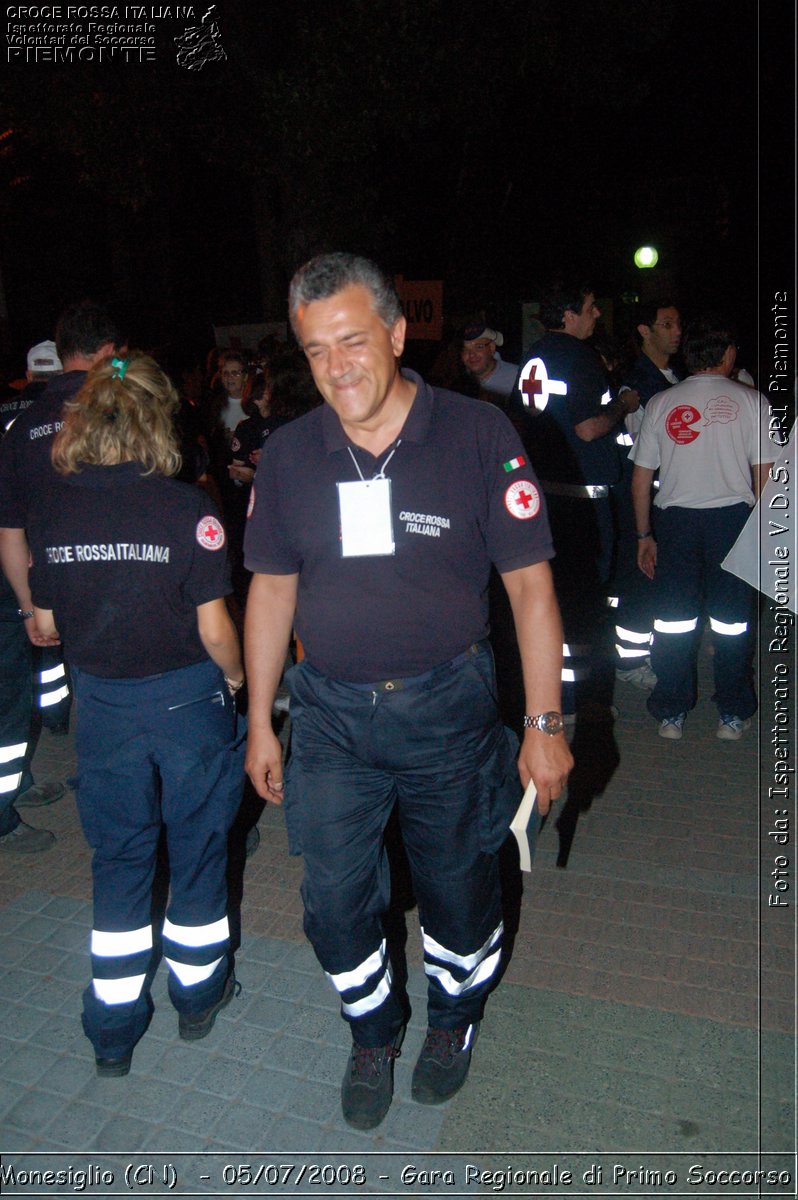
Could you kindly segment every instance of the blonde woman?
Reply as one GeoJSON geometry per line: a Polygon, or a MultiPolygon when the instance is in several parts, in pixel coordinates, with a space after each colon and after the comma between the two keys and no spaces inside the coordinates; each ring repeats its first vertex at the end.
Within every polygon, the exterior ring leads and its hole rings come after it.
{"type": "Polygon", "coordinates": [[[135,353],[128,359],[106,359],[90,371],[79,394],[65,405],[63,425],[53,444],[52,461],[61,479],[41,497],[31,520],[32,592],[38,627],[61,636],[73,671],[77,709],[78,807],[85,835],[93,849],[94,921],[91,941],[92,981],[84,994],[83,1027],[93,1046],[99,1075],[123,1075],[154,1011],[148,985],[153,962],[152,889],[159,836],[165,825],[170,865],[170,895],[162,931],[163,951],[170,968],[169,995],[179,1015],[179,1035],[188,1041],[204,1037],[236,988],[230,957],[225,873],[228,830],[239,806],[243,783],[242,731],[238,729],[234,694],[244,683],[240,647],[223,598],[230,590],[224,528],[205,492],[169,478],[180,464],[173,424],[178,398],[170,382],[151,358],[135,353]]]}

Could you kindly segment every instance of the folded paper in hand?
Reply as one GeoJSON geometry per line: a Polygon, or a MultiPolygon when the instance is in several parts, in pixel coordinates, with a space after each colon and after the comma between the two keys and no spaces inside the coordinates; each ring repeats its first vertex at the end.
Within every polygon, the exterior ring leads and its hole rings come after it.
{"type": "Polygon", "coordinates": [[[510,829],[515,837],[518,844],[521,871],[530,871],[534,855],[537,836],[540,827],[541,819],[536,803],[537,795],[534,783],[530,780],[519,806],[510,823],[510,829]]]}

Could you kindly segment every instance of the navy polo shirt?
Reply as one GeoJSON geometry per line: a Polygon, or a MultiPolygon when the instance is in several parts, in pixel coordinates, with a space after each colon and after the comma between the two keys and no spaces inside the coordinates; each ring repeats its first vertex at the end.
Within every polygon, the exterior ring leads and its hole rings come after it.
{"type": "Polygon", "coordinates": [[[28,530],[33,562],[30,579],[34,605],[53,611],[69,662],[97,676],[118,678],[139,678],[192,665],[208,658],[197,629],[196,607],[231,592],[224,531],[216,508],[203,490],[156,474],[144,475],[138,462],[110,466],[85,466],[34,500],[28,530]]]}
{"type": "Polygon", "coordinates": [[[261,450],[266,439],[277,429],[286,423],[284,419],[269,417],[262,417],[258,412],[240,422],[236,428],[231,445],[231,457],[244,463],[247,467],[254,468],[257,462],[257,457],[252,457],[261,450]]]}
{"type": "Polygon", "coordinates": [[[61,427],[63,404],[79,392],[87,372],[75,371],[57,376],[46,385],[30,406],[19,414],[0,445],[0,528],[26,528],[28,511],[36,493],[57,478],[50,459],[54,437],[61,427]]]}
{"type": "Polygon", "coordinates": [[[609,379],[595,350],[584,341],[562,332],[549,332],[533,346],[520,375],[513,401],[513,413],[524,395],[529,399],[525,411],[525,440],[535,466],[543,480],[579,484],[614,484],[620,479],[621,463],[616,442],[616,429],[590,442],[583,441],[575,432],[575,426],[601,413],[603,397],[609,397],[609,379]],[[529,368],[536,360],[542,360],[545,370],[541,371],[539,365],[529,368]],[[550,390],[550,382],[554,382],[555,390],[550,390]]]}
{"type": "Polygon", "coordinates": [[[337,414],[326,404],[278,430],[265,443],[257,471],[245,543],[245,565],[256,574],[299,574],[296,628],[309,662],[326,676],[353,683],[420,674],[456,656],[488,633],[487,589],[492,562],[501,573],[534,564],[554,556],[543,496],[514,428],[495,406],[430,387],[410,370],[401,373],[416,384],[416,396],[385,473],[391,482],[391,508],[395,549],[393,556],[342,557],[337,483],[358,480],[353,453],[366,480],[378,473],[391,448],[376,458],[348,440],[337,414]]]}
{"type": "MultiPolygon", "coordinates": [[[[631,368],[622,378],[622,384],[637,390],[640,396],[641,408],[645,406],[654,395],[674,385],[645,353],[641,353],[631,368]]],[[[674,371],[678,379],[681,378],[678,372],[674,371]]]]}

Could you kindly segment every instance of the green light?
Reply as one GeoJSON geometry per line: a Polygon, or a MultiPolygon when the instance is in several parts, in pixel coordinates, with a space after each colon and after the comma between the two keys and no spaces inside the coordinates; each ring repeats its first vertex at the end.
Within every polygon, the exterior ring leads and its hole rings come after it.
{"type": "Polygon", "coordinates": [[[637,267],[641,269],[651,268],[655,267],[658,261],[658,252],[654,247],[648,246],[642,246],[635,251],[634,256],[634,260],[637,267]]]}

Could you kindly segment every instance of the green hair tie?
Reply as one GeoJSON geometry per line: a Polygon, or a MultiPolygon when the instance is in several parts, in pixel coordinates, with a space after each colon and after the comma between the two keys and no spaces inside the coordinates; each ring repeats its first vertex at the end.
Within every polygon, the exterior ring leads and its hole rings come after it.
{"type": "Polygon", "coordinates": [[[112,378],[119,379],[120,381],[124,380],[125,375],[129,365],[129,359],[121,359],[114,357],[111,364],[113,369],[112,378]]]}

